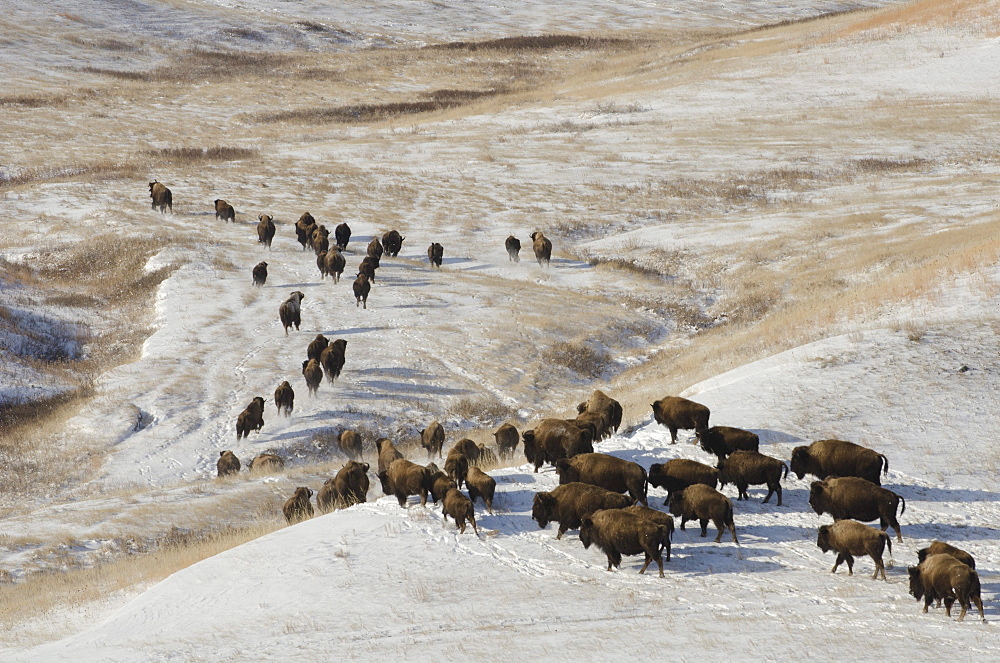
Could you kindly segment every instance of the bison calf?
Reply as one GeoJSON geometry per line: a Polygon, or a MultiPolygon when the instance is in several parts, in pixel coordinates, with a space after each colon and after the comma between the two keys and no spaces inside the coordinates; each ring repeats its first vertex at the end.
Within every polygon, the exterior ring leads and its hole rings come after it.
{"type": "Polygon", "coordinates": [[[464,533],[466,520],[471,524],[476,535],[479,536],[474,514],[473,502],[456,488],[449,488],[444,496],[442,500],[442,509],[444,525],[447,526],[447,517],[451,516],[455,521],[460,533],[464,533]]]}
{"type": "Polygon", "coordinates": [[[514,236],[510,234],[505,241],[505,248],[508,254],[509,261],[517,263],[519,260],[519,252],[521,248],[521,242],[514,236]]]}
{"type": "Polygon", "coordinates": [[[253,285],[260,287],[266,283],[268,273],[267,268],[269,263],[262,261],[253,268],[252,273],[253,285]]]}
{"type": "Polygon", "coordinates": [[[346,456],[352,460],[358,461],[362,460],[363,454],[363,445],[361,436],[356,431],[344,430],[338,435],[338,445],[340,449],[346,456]]]}
{"type": "Polygon", "coordinates": [[[872,579],[877,579],[880,572],[883,580],[886,580],[885,568],[882,555],[887,545],[891,556],[892,549],[891,541],[886,533],[852,520],[840,520],[831,525],[820,526],[818,533],[817,545],[824,553],[832,550],[838,553],[836,561],[830,572],[835,573],[841,562],[847,562],[849,575],[853,575],[854,556],[869,554],[876,567],[872,579]]]}
{"type": "Polygon", "coordinates": [[[443,246],[440,244],[435,242],[430,245],[428,249],[428,258],[430,263],[433,267],[440,268],[443,260],[443,246]]]}
{"type": "Polygon", "coordinates": [[[643,574],[653,559],[658,563],[660,578],[664,577],[662,552],[669,539],[669,533],[666,527],[620,509],[610,509],[595,512],[592,516],[583,518],[580,529],[580,538],[586,550],[593,543],[606,554],[608,562],[607,571],[620,567],[622,555],[645,554],[645,562],[638,573],[643,574]]]}
{"type": "Polygon", "coordinates": [[[685,489],[672,493],[669,499],[669,510],[672,515],[681,517],[680,529],[684,531],[687,520],[699,520],[701,529],[701,537],[707,537],[707,525],[710,519],[719,532],[714,542],[719,543],[726,528],[731,532],[733,542],[738,544],[733,515],[733,509],[731,501],[712,487],[702,484],[693,484],[685,489]]]}

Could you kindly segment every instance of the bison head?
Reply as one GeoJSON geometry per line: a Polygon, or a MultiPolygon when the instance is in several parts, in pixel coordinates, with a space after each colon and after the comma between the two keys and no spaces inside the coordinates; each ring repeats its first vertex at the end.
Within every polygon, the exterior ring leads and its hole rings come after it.
{"type": "Polygon", "coordinates": [[[808,448],[803,446],[793,448],[790,466],[790,470],[801,480],[809,470],[811,457],[809,453],[808,448]]]}
{"type": "Polygon", "coordinates": [[[387,471],[378,472],[377,476],[380,482],[383,493],[387,495],[392,494],[391,486],[388,477],[387,471]]]}
{"type": "Polygon", "coordinates": [[[552,519],[556,504],[556,500],[550,493],[544,492],[540,492],[535,495],[533,503],[532,514],[532,519],[536,521],[540,528],[544,529],[552,519]]]}
{"type": "Polygon", "coordinates": [[[829,551],[832,547],[829,540],[830,534],[830,525],[824,525],[818,529],[817,545],[824,553],[829,551]]]}
{"type": "Polygon", "coordinates": [[[682,516],[684,511],[684,489],[672,491],[667,502],[668,509],[671,514],[675,516],[682,516]]]}
{"type": "Polygon", "coordinates": [[[909,583],[909,593],[918,600],[923,599],[924,588],[919,567],[910,566],[908,567],[909,583]]]}
{"type": "Polygon", "coordinates": [[[810,488],[809,504],[818,515],[823,515],[827,510],[825,489],[826,489],[825,483],[821,481],[813,481],[810,488]]]}
{"type": "Polygon", "coordinates": [[[579,404],[578,403],[577,410],[578,414],[581,414],[587,411],[588,405],[586,401],[579,404]]]}
{"type": "Polygon", "coordinates": [[[522,436],[525,459],[530,463],[534,463],[537,455],[535,441],[535,434],[533,429],[523,431],[522,436]]]}
{"type": "Polygon", "coordinates": [[[660,415],[660,410],[659,406],[662,401],[658,400],[651,404],[654,420],[658,424],[662,424],[664,423],[660,415]]]}
{"type": "Polygon", "coordinates": [[[592,519],[588,517],[584,517],[581,522],[579,537],[585,549],[589,549],[589,548],[593,541],[593,523],[592,519]]]}

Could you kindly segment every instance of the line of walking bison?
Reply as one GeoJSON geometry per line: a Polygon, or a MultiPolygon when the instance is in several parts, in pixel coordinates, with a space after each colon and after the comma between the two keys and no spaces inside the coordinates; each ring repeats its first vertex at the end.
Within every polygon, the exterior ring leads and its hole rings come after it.
{"type": "MultiPolygon", "coordinates": [[[[463,534],[467,521],[478,536],[474,505],[479,499],[492,516],[497,481],[482,469],[512,458],[520,441],[526,461],[538,471],[546,464],[553,466],[560,482],[555,489],[534,494],[531,517],[542,528],[557,523],[556,539],[575,528],[585,549],[593,545],[606,554],[609,571],[620,566],[623,555],[645,555],[640,574],[654,561],[664,578],[663,557],[669,562],[675,518],[680,518],[680,529],[697,520],[704,538],[710,521],[718,531],[715,542],[720,543],[726,530],[738,545],[733,502],[716,488],[734,483],[738,500],[749,499],[748,487],[762,485],[768,489],[763,504],[776,494],[778,507],[782,505],[781,481],[790,471],[801,479],[810,474],[818,478],[810,485],[809,504],[818,515],[830,514],[835,522],[818,527],[817,547],[837,555],[832,573],[845,561],[852,576],[855,557],[868,555],[876,567],[871,579],[886,578],[883,553],[893,545],[886,531],[891,525],[899,542],[903,539],[897,515],[905,512],[905,498],[880,486],[880,477],[888,472],[888,459],[874,450],[843,440],[822,440],[793,448],[790,464],[759,452],[759,437],[750,431],[724,426],[709,427],[709,408],[681,397],[666,397],[652,404],[654,420],[671,431],[671,444],[676,444],[678,430],[694,430],[694,442],[717,459],[715,467],[685,458],[652,464],[647,470],[637,463],[595,451],[593,446],[617,431],[623,419],[620,403],[598,390],[578,406],[575,419],[544,419],[531,429],[520,432],[509,422],[494,431],[496,450],[468,439],[459,440],[444,454],[445,430],[437,420],[419,433],[429,460],[444,459],[443,470],[434,461],[422,466],[410,460],[387,437],[376,440],[377,473],[383,493],[395,496],[401,508],[412,495],[442,505],[445,524],[450,516],[463,534]],[[648,506],[648,487],[665,489],[667,513],[648,506]],[[862,523],[879,520],[880,530],[862,523]]],[[[979,578],[972,555],[944,542],[936,541],[918,552],[918,565],[908,567],[910,593],[927,608],[943,601],[949,618],[955,601],[961,605],[960,621],[974,604],[985,622],[979,578]]],[[[369,464],[363,462],[360,436],[349,430],[340,434],[340,447],[351,460],[317,492],[316,504],[321,513],[367,500],[369,464]]],[[[299,486],[282,511],[290,524],[313,516],[311,488],[299,486]]],[[[223,477],[223,459],[219,459],[219,475],[223,477]]]]}

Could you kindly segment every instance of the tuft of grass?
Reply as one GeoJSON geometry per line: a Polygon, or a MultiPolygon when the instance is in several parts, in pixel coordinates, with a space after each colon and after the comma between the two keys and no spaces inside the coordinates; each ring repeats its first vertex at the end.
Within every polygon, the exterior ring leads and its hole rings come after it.
{"type": "Polygon", "coordinates": [[[174,148],[161,148],[148,150],[144,153],[153,158],[159,163],[165,161],[174,165],[188,165],[209,162],[220,162],[233,161],[257,158],[261,154],[256,149],[231,146],[215,146],[207,148],[184,147],[174,148]]]}
{"type": "Polygon", "coordinates": [[[509,419],[515,416],[517,410],[495,396],[487,395],[462,398],[449,408],[451,414],[467,420],[480,422],[486,425],[490,425],[496,422],[509,419]]]}
{"type": "Polygon", "coordinates": [[[613,363],[613,359],[609,353],[601,349],[596,349],[583,342],[558,342],[542,351],[542,360],[565,367],[580,375],[591,378],[602,377],[613,363]]]}

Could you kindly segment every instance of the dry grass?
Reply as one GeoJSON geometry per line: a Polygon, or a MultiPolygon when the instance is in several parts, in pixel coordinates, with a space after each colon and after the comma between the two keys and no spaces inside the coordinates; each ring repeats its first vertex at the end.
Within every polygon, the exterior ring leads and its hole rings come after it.
{"type": "Polygon", "coordinates": [[[170,165],[181,166],[213,162],[222,162],[252,159],[259,157],[259,151],[255,149],[227,146],[215,146],[207,148],[181,147],[175,148],[162,148],[145,151],[147,155],[155,160],[159,164],[165,163],[170,165]]]}
{"type": "Polygon", "coordinates": [[[516,409],[497,397],[490,395],[482,395],[482,396],[463,398],[455,402],[449,409],[450,414],[466,420],[478,422],[488,426],[510,419],[516,415],[516,409]]]}
{"type": "Polygon", "coordinates": [[[576,341],[572,342],[557,342],[541,351],[543,361],[565,367],[582,377],[593,378],[599,378],[604,376],[614,364],[613,358],[609,352],[602,348],[596,348],[584,341],[576,341]]]}

